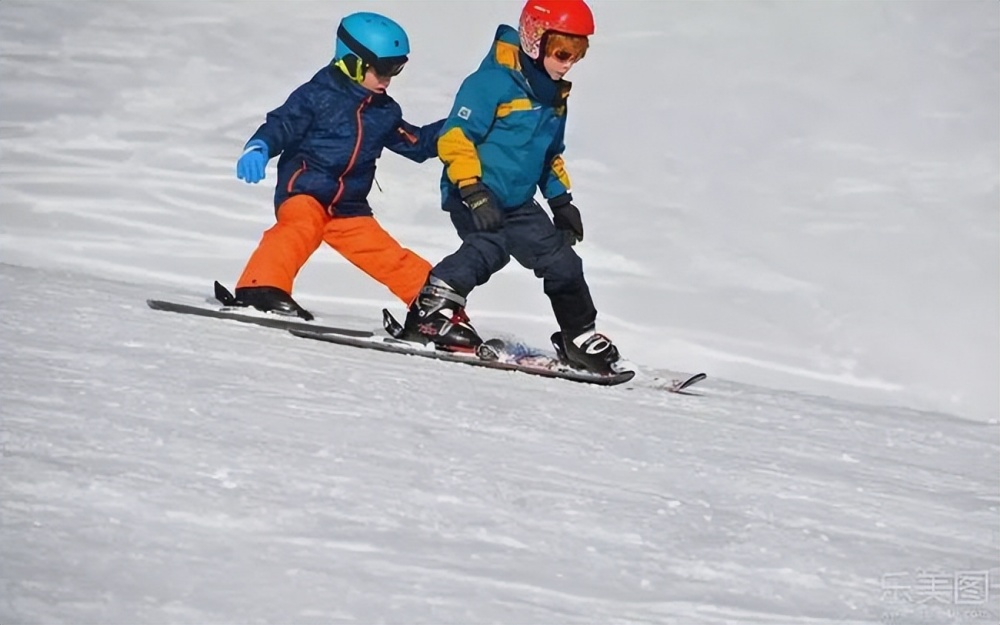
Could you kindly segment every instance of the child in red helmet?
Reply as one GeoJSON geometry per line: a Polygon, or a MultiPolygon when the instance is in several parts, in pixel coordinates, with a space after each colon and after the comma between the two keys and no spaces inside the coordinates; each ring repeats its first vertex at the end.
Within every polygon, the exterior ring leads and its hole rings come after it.
{"type": "Polygon", "coordinates": [[[584,277],[582,261],[571,246],[584,239],[580,212],[574,204],[563,156],[569,83],[562,78],[585,56],[594,27],[593,15],[584,0],[529,0],[523,9],[518,30],[502,24],[498,29],[491,50],[476,72],[465,78],[438,140],[439,157],[445,164],[442,185],[443,205],[463,242],[459,249],[432,268],[429,279],[408,313],[402,336],[449,349],[467,349],[482,342],[463,311],[469,293],[514,259],[541,278],[560,330],[551,337],[558,352],[574,366],[599,373],[610,373],[621,358],[617,349],[608,338],[596,332],[596,309],[584,277]],[[551,209],[552,219],[533,198],[539,189],[551,209]]]}

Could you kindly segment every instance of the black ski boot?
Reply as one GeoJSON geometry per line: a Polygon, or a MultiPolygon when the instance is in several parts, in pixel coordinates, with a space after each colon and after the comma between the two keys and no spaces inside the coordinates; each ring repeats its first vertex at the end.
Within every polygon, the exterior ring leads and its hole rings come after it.
{"type": "Polygon", "coordinates": [[[617,349],[608,337],[596,332],[594,328],[590,328],[571,337],[564,332],[557,332],[552,335],[551,341],[559,359],[572,366],[598,374],[609,374],[615,372],[614,365],[622,359],[617,349]]]}
{"type": "Polygon", "coordinates": [[[277,287],[265,286],[249,287],[237,288],[234,293],[235,299],[233,305],[237,306],[252,307],[260,311],[289,316],[296,316],[308,321],[314,320],[314,316],[308,311],[303,308],[287,293],[277,287]]]}
{"type": "Polygon", "coordinates": [[[417,298],[410,307],[401,334],[396,338],[425,344],[432,343],[439,348],[451,351],[472,351],[483,341],[473,327],[464,309],[466,299],[453,290],[448,284],[432,276],[421,290],[417,298]]]}

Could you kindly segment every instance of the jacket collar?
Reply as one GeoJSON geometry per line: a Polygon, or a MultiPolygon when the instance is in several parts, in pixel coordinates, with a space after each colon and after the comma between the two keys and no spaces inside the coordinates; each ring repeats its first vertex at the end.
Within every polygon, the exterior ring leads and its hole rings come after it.
{"type": "Polygon", "coordinates": [[[320,72],[324,80],[333,88],[341,92],[352,100],[360,102],[371,95],[371,104],[380,104],[388,101],[391,97],[386,94],[372,92],[352,80],[345,75],[335,66],[331,64],[326,68],[320,72]]]}
{"type": "Polygon", "coordinates": [[[554,80],[520,49],[519,33],[512,27],[507,25],[499,25],[490,52],[480,65],[480,69],[492,67],[500,67],[510,70],[516,81],[540,102],[555,107],[565,102],[571,88],[571,82],[564,80],[554,80]]]}
{"type": "Polygon", "coordinates": [[[542,103],[556,106],[561,99],[565,99],[563,93],[563,84],[568,95],[569,83],[563,80],[553,80],[536,62],[526,55],[523,51],[519,50],[519,56],[521,71],[537,100],[542,103]]]}

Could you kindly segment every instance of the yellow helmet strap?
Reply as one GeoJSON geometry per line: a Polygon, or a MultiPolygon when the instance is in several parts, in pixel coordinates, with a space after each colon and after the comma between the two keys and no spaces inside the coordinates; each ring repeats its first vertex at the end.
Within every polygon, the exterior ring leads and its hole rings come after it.
{"type": "Polygon", "coordinates": [[[364,79],[366,69],[362,60],[353,54],[349,54],[340,59],[335,61],[334,65],[342,71],[347,76],[352,80],[360,84],[364,79]]]}

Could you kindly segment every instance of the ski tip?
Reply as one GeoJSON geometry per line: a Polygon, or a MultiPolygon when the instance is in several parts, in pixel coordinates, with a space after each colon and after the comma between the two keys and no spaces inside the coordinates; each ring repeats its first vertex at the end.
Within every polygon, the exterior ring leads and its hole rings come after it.
{"type": "Polygon", "coordinates": [[[383,317],[383,328],[392,338],[399,338],[403,331],[403,326],[399,323],[388,309],[384,308],[382,311],[383,317]]]}
{"type": "Polygon", "coordinates": [[[235,296],[223,285],[218,281],[214,281],[214,295],[216,299],[224,305],[229,305],[235,301],[235,296]]]}
{"type": "Polygon", "coordinates": [[[668,389],[671,392],[682,394],[689,394],[685,391],[692,386],[707,379],[707,374],[702,372],[690,376],[684,379],[675,379],[668,389]]]}

